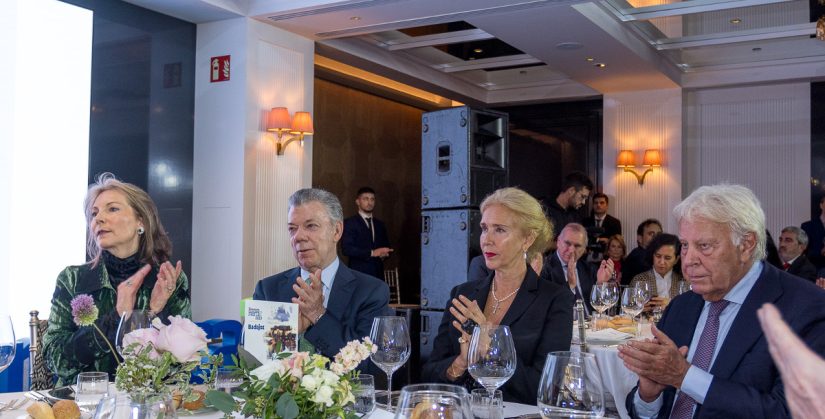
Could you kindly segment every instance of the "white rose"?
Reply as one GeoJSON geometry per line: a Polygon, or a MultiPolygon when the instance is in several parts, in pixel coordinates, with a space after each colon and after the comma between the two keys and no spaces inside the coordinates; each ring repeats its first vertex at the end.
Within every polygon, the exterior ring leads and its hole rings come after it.
{"type": "Polygon", "coordinates": [[[302,387],[310,391],[314,391],[317,387],[318,384],[316,378],[311,375],[304,375],[301,380],[301,387],[302,387]]]}
{"type": "Polygon", "coordinates": [[[327,370],[322,370],[322,377],[325,385],[335,385],[337,384],[339,380],[339,376],[334,373],[334,372],[327,370]]]}
{"type": "Polygon", "coordinates": [[[278,361],[270,361],[253,370],[250,374],[263,381],[268,381],[270,377],[274,374],[278,374],[279,375],[283,373],[284,369],[282,362],[278,361]]]}
{"type": "Polygon", "coordinates": [[[325,404],[327,407],[331,407],[333,403],[332,397],[333,393],[333,389],[329,386],[325,385],[321,385],[315,394],[314,401],[317,403],[325,404]]]}

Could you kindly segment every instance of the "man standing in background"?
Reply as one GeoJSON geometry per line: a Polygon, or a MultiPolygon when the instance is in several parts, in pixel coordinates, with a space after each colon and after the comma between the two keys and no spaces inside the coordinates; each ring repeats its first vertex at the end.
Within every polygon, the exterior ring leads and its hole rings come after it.
{"type": "Polygon", "coordinates": [[[559,193],[555,199],[545,203],[548,216],[553,224],[553,231],[557,232],[561,232],[568,223],[581,223],[581,217],[578,211],[587,201],[594,187],[592,180],[585,174],[581,172],[570,172],[564,179],[559,193]]]}
{"type": "Polygon", "coordinates": [[[375,205],[375,191],[369,187],[363,187],[358,190],[355,202],[359,213],[344,220],[344,229],[342,241],[343,254],[349,258],[349,267],[354,270],[368,274],[380,279],[384,279],[384,266],[383,262],[392,252],[384,223],[373,216],[373,212],[375,205]]]}

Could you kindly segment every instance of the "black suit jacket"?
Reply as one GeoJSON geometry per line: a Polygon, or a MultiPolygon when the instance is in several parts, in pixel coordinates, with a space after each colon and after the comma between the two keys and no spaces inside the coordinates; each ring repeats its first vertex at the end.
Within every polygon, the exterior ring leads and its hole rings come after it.
{"type": "MultiPolygon", "coordinates": [[[[547,353],[555,351],[566,351],[570,349],[572,334],[572,295],[567,287],[561,287],[548,281],[540,280],[528,264],[524,280],[501,323],[508,326],[511,330],[517,355],[517,365],[515,373],[501,388],[505,400],[528,404],[535,404],[539,384],[547,353]]],[[[452,304],[448,304],[433,345],[433,350],[429,359],[423,367],[421,378],[422,382],[441,382],[472,386],[475,382],[467,372],[455,382],[450,382],[445,373],[449,366],[460,353],[459,332],[451,325],[455,319],[449,311],[452,304]]],[[[494,273],[491,273],[487,278],[464,283],[452,288],[450,300],[462,294],[471,300],[475,300],[483,310],[489,294],[494,273]]]]}
{"type": "MultiPolygon", "coordinates": [[[[597,281],[596,275],[597,271],[589,264],[580,258],[577,262],[576,266],[578,277],[581,287],[582,297],[590,313],[594,313],[593,307],[590,303],[590,296],[593,286],[597,281]]],[[[560,259],[556,251],[546,257],[541,277],[559,285],[573,294],[569,286],[564,272],[563,263],[560,259]]]]}
{"type": "MultiPolygon", "coordinates": [[[[389,299],[389,290],[387,284],[380,280],[348,268],[340,263],[329,296],[326,312],[317,323],[306,330],[304,336],[312,344],[318,352],[332,359],[347,342],[369,336],[373,320],[377,316],[391,315],[388,305],[389,299]]],[[[258,281],[252,299],[283,302],[290,302],[296,295],[292,288],[296,278],[300,276],[300,268],[294,268],[258,281]]]]}
{"type": "MultiPolygon", "coordinates": [[[[609,214],[606,214],[601,227],[604,231],[598,237],[608,238],[613,235],[622,234],[622,228],[620,220],[614,217],[609,214]]],[[[586,227],[595,227],[595,216],[592,214],[583,221],[583,225],[586,227]]]]}
{"type": "Polygon", "coordinates": [[[621,279],[622,285],[628,285],[635,276],[652,269],[652,266],[649,260],[647,250],[640,247],[637,247],[626,257],[622,263],[622,277],[621,279]]]}
{"type": "Polygon", "coordinates": [[[815,283],[817,276],[817,269],[804,254],[802,254],[795,259],[788,269],[787,272],[812,282],[815,283]]]}
{"type": "Polygon", "coordinates": [[[375,230],[375,241],[373,242],[371,233],[366,223],[359,213],[357,214],[344,220],[344,229],[342,237],[342,251],[345,256],[348,256],[348,265],[351,269],[368,274],[380,279],[384,279],[384,267],[382,258],[370,256],[372,250],[381,247],[390,247],[390,243],[387,235],[387,231],[384,223],[372,216],[373,226],[375,230]]]}
{"type": "MultiPolygon", "coordinates": [[[[738,312],[709,372],[714,376],[703,405],[697,407],[695,418],[789,418],[790,414],[787,407],[780,375],[770,355],[766,341],[755,312],[765,303],[773,303],[780,311],[792,330],[815,352],[821,354],[825,351],[825,291],[808,282],[787,273],[769,264],[764,263],[762,272],[738,312]]],[[[701,296],[692,292],[687,292],[673,299],[666,309],[658,326],[678,346],[690,346],[697,323],[705,303],[701,296]]],[[[663,394],[663,405],[658,417],[668,417],[674,400],[675,389],[669,386],[663,394]]],[[[628,411],[632,417],[637,417],[633,403],[635,387],[626,398],[628,411]]]]}

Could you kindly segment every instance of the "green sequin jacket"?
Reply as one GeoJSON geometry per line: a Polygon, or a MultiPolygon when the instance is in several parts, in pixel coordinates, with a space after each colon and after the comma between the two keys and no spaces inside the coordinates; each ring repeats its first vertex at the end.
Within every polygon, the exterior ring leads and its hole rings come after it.
{"type": "MultiPolygon", "coordinates": [[[[73,298],[81,294],[88,294],[92,296],[99,311],[99,315],[96,324],[114,346],[119,317],[115,308],[116,302],[116,290],[110,280],[105,264],[101,262],[94,268],[89,264],[68,267],[59,274],[53,296],[48,328],[42,340],[42,346],[48,367],[57,377],[57,386],[74,385],[79,372],[88,371],[108,371],[112,377],[118,365],[109,347],[93,327],[79,327],[74,323],[70,303],[73,298]]],[[[170,297],[164,309],[158,316],[164,319],[171,315],[179,315],[191,319],[191,309],[189,283],[183,271],[177,280],[176,289],[170,297]]],[[[154,267],[145,278],[136,296],[135,309],[148,309],[152,290],[157,280],[158,267],[154,267]]]]}

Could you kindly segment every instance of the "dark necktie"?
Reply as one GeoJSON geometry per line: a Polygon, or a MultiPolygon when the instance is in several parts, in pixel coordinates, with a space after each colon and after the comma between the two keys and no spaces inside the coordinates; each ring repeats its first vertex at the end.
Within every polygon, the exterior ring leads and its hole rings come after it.
{"type": "Polygon", "coordinates": [[[596,219],[596,227],[599,227],[599,229],[602,225],[603,219],[596,219]]]}
{"type": "MultiPolygon", "coordinates": [[[[726,300],[722,300],[710,303],[709,311],[705,326],[701,335],[695,352],[691,364],[705,371],[709,371],[717,341],[719,328],[719,316],[724,309],[730,302],[726,300]]],[[[692,417],[694,408],[696,402],[688,395],[680,392],[672,411],[670,417],[676,419],[687,419],[692,417]]]]}
{"type": "Polygon", "coordinates": [[[784,263],[783,264],[783,270],[787,271],[789,269],[790,265],[790,264],[786,262],[784,263]]]}
{"type": "Polygon", "coordinates": [[[368,229],[370,232],[373,244],[375,238],[374,229],[372,219],[371,217],[366,217],[367,225],[368,225],[368,229]]]}

